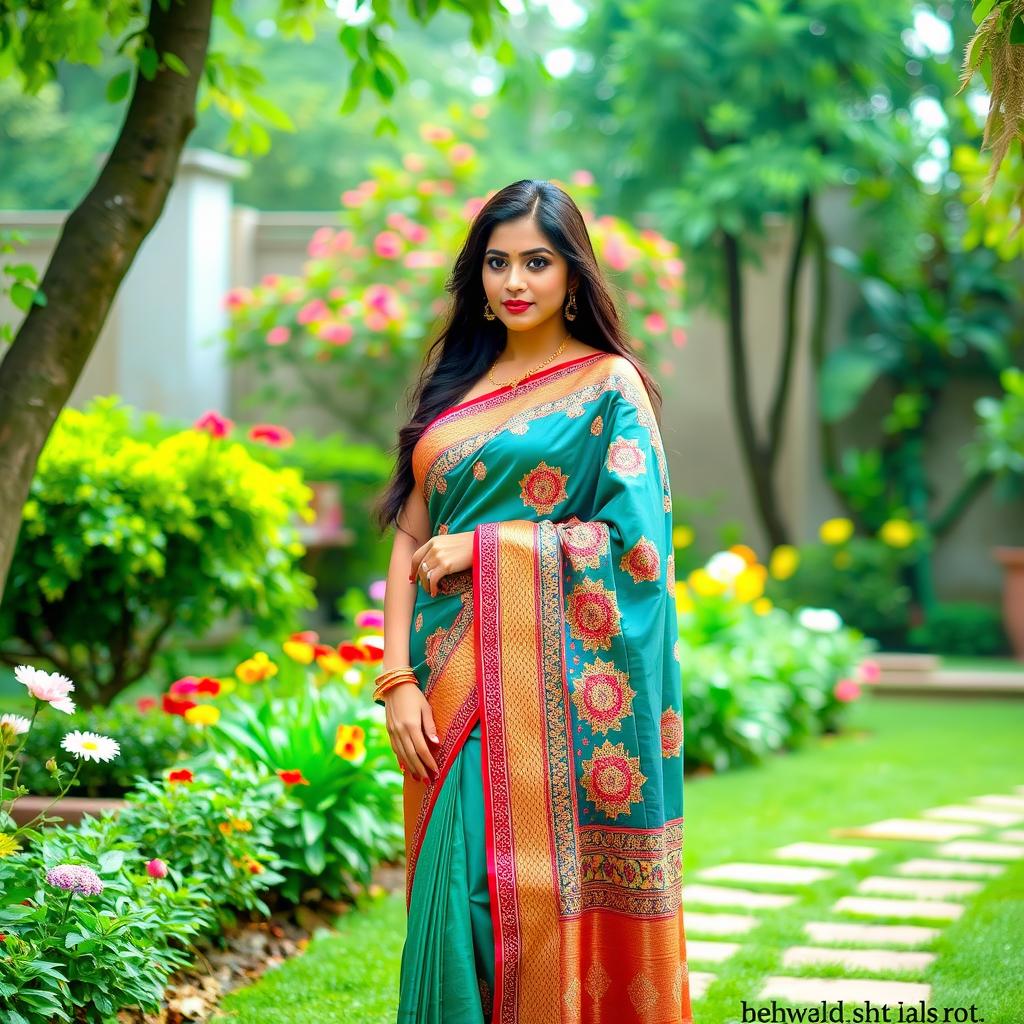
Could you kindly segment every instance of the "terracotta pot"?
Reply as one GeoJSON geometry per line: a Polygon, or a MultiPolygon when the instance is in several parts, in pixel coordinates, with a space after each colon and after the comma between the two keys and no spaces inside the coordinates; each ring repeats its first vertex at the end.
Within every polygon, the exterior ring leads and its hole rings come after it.
{"type": "Polygon", "coordinates": [[[119,809],[126,804],[123,799],[89,797],[73,797],[67,796],[54,802],[54,797],[29,794],[22,797],[15,802],[11,812],[13,818],[18,826],[24,825],[52,803],[54,804],[46,812],[47,817],[60,817],[64,824],[78,824],[86,813],[98,817],[104,809],[119,809]]]}
{"type": "Polygon", "coordinates": [[[1024,547],[1012,547],[1002,546],[994,548],[994,557],[1004,568],[1003,603],[1003,620],[1015,657],[1024,662],[1024,547]]]}

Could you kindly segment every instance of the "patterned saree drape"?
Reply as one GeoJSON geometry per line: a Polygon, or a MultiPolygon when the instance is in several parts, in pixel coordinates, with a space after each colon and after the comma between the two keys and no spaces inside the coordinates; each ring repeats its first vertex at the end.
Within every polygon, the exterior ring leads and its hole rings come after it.
{"type": "Polygon", "coordinates": [[[413,467],[436,533],[473,532],[473,568],[444,578],[434,598],[419,589],[410,638],[410,657],[439,729],[439,778],[433,783],[404,782],[408,902],[427,826],[450,767],[472,729],[479,723],[487,868],[494,947],[493,1020],[497,1024],[685,1024],[691,1020],[681,897],[683,810],[681,686],[675,608],[670,485],[662,441],[642,379],[627,358],[601,353],[568,362],[447,410],[427,427],[414,450],[413,467]]]}

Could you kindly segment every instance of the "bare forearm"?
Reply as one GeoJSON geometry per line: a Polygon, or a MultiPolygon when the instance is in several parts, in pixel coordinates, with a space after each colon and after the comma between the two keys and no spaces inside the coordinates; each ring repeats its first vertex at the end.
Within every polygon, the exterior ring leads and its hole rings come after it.
{"type": "Polygon", "coordinates": [[[409,664],[409,633],[418,584],[408,580],[412,554],[418,546],[414,540],[401,530],[396,530],[388,572],[384,603],[384,649],[382,672],[409,664]]]}

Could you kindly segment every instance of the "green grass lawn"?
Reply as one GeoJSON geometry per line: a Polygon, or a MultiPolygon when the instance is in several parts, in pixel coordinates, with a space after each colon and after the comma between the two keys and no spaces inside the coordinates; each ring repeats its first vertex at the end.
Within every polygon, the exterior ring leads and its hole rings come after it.
{"type": "MultiPolygon", "coordinates": [[[[765,859],[774,846],[800,840],[828,841],[831,827],[861,824],[884,817],[912,815],[929,806],[957,801],[988,792],[1009,792],[1012,785],[1024,783],[1024,769],[1019,752],[1024,726],[1024,701],[871,697],[853,707],[847,730],[841,737],[818,740],[798,752],[775,757],[760,767],[686,780],[686,873],[724,861],[765,859]]],[[[404,899],[398,894],[339,919],[339,935],[318,935],[305,953],[226,998],[223,1011],[239,1024],[273,1021],[277,1024],[383,1024],[394,1021],[399,961],[405,926],[404,899]]],[[[933,1007],[976,1006],[987,1024],[1019,1024],[1024,1018],[1019,964],[1024,941],[1024,865],[1015,865],[972,900],[962,918],[946,926],[935,948],[941,956],[922,979],[933,984],[933,1007]]],[[[730,1024],[741,1019],[741,1001],[755,1002],[762,978],[771,973],[839,974],[828,968],[783,971],[779,966],[783,946],[808,943],[800,930],[804,920],[825,919],[834,900],[851,892],[861,876],[891,873],[892,864],[913,855],[928,856],[931,844],[877,841],[884,852],[869,862],[838,870],[833,878],[806,889],[795,904],[783,910],[762,912],[763,924],[742,939],[743,949],[727,963],[715,966],[690,961],[693,970],[711,970],[719,977],[705,997],[695,1003],[695,1019],[702,1024],[730,1024]]]]}

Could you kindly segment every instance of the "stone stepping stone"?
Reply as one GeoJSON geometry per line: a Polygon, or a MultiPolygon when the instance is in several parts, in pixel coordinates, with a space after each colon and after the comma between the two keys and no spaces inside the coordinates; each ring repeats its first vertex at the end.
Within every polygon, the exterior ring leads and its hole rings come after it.
{"type": "Polygon", "coordinates": [[[1013,795],[989,794],[972,798],[971,802],[976,805],[1017,812],[1024,813],[1024,795],[1013,795]]]}
{"type": "Polygon", "coordinates": [[[1024,829],[1011,829],[1000,833],[1000,839],[1009,842],[1024,843],[1024,829]]]}
{"type": "Polygon", "coordinates": [[[942,841],[968,835],[975,835],[983,830],[977,825],[966,823],[944,822],[929,820],[893,818],[855,827],[832,829],[831,834],[857,836],[871,838],[887,838],[901,840],[942,841]]]}
{"type": "Polygon", "coordinates": [[[698,877],[706,879],[729,881],[771,883],[786,885],[807,885],[832,876],[835,872],[826,868],[752,863],[735,862],[715,866],[697,872],[698,877]]]}
{"type": "Polygon", "coordinates": [[[696,999],[702,997],[710,985],[715,979],[716,975],[712,973],[699,971],[688,971],[689,989],[691,998],[696,999]]]}
{"type": "Polygon", "coordinates": [[[961,820],[999,827],[1006,827],[1018,824],[1024,821],[1024,813],[987,806],[947,805],[928,809],[921,812],[923,816],[931,818],[961,820]]]}
{"type": "Polygon", "coordinates": [[[697,940],[688,939],[686,943],[687,958],[698,961],[707,961],[717,963],[721,963],[733,956],[741,947],[741,943],[697,940]]]}
{"type": "Polygon", "coordinates": [[[941,929],[910,925],[895,925],[861,924],[830,922],[805,922],[804,929],[810,939],[817,943],[848,943],[887,944],[903,946],[927,945],[941,934],[941,929]]]}
{"type": "Polygon", "coordinates": [[[898,951],[887,949],[835,949],[806,946],[795,946],[785,950],[781,966],[788,967],[828,964],[836,964],[846,968],[885,971],[919,972],[924,970],[936,959],[937,953],[898,951]]]}
{"type": "Polygon", "coordinates": [[[937,879],[899,878],[883,876],[871,876],[861,880],[856,888],[856,892],[910,897],[916,899],[943,899],[968,896],[980,891],[984,886],[983,882],[972,881],[937,879]]]}
{"type": "Polygon", "coordinates": [[[774,849],[773,854],[781,859],[843,865],[867,860],[877,855],[879,851],[875,848],[863,846],[807,842],[798,842],[774,849]]]}
{"type": "Polygon", "coordinates": [[[896,874],[913,876],[918,875],[976,877],[992,877],[1001,874],[1005,869],[1004,865],[966,861],[917,858],[895,865],[896,874]]]}
{"type": "Polygon", "coordinates": [[[874,1007],[886,1002],[893,1007],[901,1000],[908,1003],[931,999],[931,988],[929,984],[872,979],[814,978],[772,976],[767,978],[758,996],[760,1000],[772,998],[801,1003],[837,1002],[864,1003],[870,1000],[874,1007]]]}
{"type": "Polygon", "coordinates": [[[847,896],[839,899],[833,906],[833,911],[842,911],[877,917],[954,919],[960,916],[964,909],[963,905],[944,901],[932,900],[914,900],[859,896],[847,896]]]}
{"type": "Polygon", "coordinates": [[[687,909],[684,914],[684,926],[688,936],[691,932],[709,935],[720,936],[727,936],[743,934],[758,926],[762,921],[758,918],[753,916],[727,913],[704,913],[687,909]]]}
{"type": "Polygon", "coordinates": [[[1024,845],[986,841],[968,841],[964,840],[946,843],[936,848],[936,852],[944,857],[958,857],[967,859],[990,860],[1015,860],[1024,857],[1024,845]]]}
{"type": "Polygon", "coordinates": [[[728,887],[684,883],[683,892],[686,903],[716,906],[736,906],[752,909],[773,909],[787,906],[796,900],[796,895],[755,892],[751,890],[728,887]]]}

